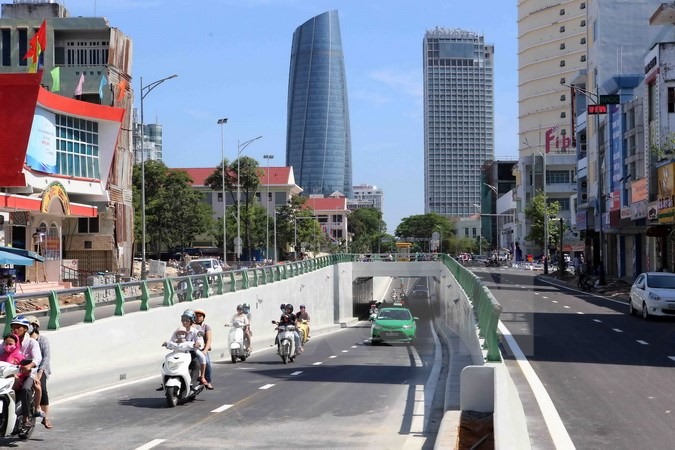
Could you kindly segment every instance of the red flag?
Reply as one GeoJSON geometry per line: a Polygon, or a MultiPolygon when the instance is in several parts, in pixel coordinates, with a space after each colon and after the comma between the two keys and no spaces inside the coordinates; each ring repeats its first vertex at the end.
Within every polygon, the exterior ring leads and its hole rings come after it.
{"type": "Polygon", "coordinates": [[[122,79],[118,86],[118,92],[116,100],[118,103],[123,99],[127,86],[127,81],[126,79],[122,79]]]}
{"type": "Polygon", "coordinates": [[[46,20],[43,20],[42,24],[38,30],[29,41],[29,48],[25,55],[24,55],[23,59],[31,58],[31,67],[37,68],[37,65],[40,54],[45,50],[47,44],[46,39],[46,20]]]}

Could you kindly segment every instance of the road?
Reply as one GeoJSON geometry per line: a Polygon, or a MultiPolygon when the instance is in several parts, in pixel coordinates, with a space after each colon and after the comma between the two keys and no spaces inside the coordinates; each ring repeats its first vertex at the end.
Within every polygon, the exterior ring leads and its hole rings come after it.
{"type": "MultiPolygon", "coordinates": [[[[500,318],[526,356],[549,395],[574,445],[580,449],[672,449],[675,436],[675,345],[675,324],[672,320],[644,321],[640,318],[627,316],[627,304],[597,296],[551,285],[535,272],[504,268],[486,269],[471,269],[484,280],[504,309],[500,318]]],[[[555,437],[550,437],[540,408],[514,361],[507,358],[506,362],[518,386],[524,405],[533,448],[552,448],[555,437]]],[[[549,419],[554,411],[544,410],[549,419]]]]}
{"type": "MultiPolygon", "coordinates": [[[[173,408],[167,408],[162,392],[154,391],[159,385],[159,375],[119,388],[106,390],[80,397],[56,401],[52,407],[54,428],[48,431],[40,426],[28,442],[7,441],[0,445],[13,444],[20,448],[34,448],[40,445],[49,448],[125,449],[150,448],[232,448],[236,446],[251,448],[432,448],[439,412],[430,407],[432,398],[424,398],[424,388],[434,363],[435,340],[430,327],[427,306],[414,308],[414,313],[420,318],[416,346],[392,345],[371,346],[368,342],[370,326],[366,321],[333,333],[313,338],[293,364],[284,365],[267,342],[253,342],[258,351],[244,363],[219,362],[214,364],[213,391],[205,391],[193,402],[173,408]],[[434,417],[429,429],[424,433],[425,406],[427,417],[434,417]]],[[[163,353],[158,347],[157,368],[159,374],[163,353]]],[[[166,324],[169,331],[175,324],[166,324]]]]}

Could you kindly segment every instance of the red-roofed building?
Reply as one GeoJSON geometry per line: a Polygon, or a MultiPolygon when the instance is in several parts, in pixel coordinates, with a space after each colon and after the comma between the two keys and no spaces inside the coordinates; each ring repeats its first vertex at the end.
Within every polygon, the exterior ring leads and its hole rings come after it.
{"type": "Polygon", "coordinates": [[[346,241],[349,210],[347,206],[347,198],[343,196],[335,197],[315,197],[311,196],[307,200],[307,207],[313,210],[323,230],[334,242],[345,245],[345,250],[348,251],[348,244],[346,241]]]}
{"type": "MultiPolygon", "coordinates": [[[[273,217],[275,208],[285,205],[292,196],[299,195],[303,190],[296,184],[292,167],[260,167],[260,186],[258,191],[255,195],[257,200],[267,209],[269,217],[273,217]]],[[[213,168],[176,168],[172,170],[186,172],[193,181],[191,186],[203,194],[203,200],[212,207],[214,219],[222,219],[223,215],[222,192],[217,192],[206,186],[204,181],[217,169],[213,168]]],[[[194,242],[194,246],[214,246],[215,244],[212,237],[201,236],[194,242]]],[[[236,191],[234,192],[226,192],[226,208],[236,207],[236,191]]],[[[230,240],[230,236],[228,236],[228,247],[230,240]]]]}

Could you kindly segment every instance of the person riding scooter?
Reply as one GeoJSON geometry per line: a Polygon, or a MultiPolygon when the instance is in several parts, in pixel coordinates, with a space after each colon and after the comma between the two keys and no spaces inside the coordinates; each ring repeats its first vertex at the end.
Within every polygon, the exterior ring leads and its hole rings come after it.
{"type": "MultiPolygon", "coordinates": [[[[280,319],[279,324],[290,324],[295,326],[297,321],[297,317],[293,312],[293,304],[282,304],[282,308],[281,308],[283,312],[280,319]]],[[[301,345],[300,335],[296,329],[294,332],[294,338],[296,351],[296,355],[305,351],[301,345]]],[[[278,336],[275,339],[275,345],[279,345],[278,336]]]]}
{"type": "Polygon", "coordinates": [[[166,347],[168,342],[180,343],[184,341],[193,342],[193,348],[191,352],[196,358],[200,365],[200,382],[203,386],[209,384],[205,377],[206,363],[206,359],[202,349],[204,346],[204,342],[203,337],[198,334],[200,330],[193,326],[196,321],[195,312],[189,309],[184,311],[181,317],[181,327],[173,333],[169,341],[166,341],[161,345],[166,347]],[[183,338],[181,333],[177,332],[180,330],[185,330],[185,337],[183,338]]]}
{"type": "Polygon", "coordinates": [[[233,323],[237,321],[243,325],[244,335],[244,340],[246,347],[246,351],[251,352],[251,343],[250,322],[249,318],[245,312],[244,307],[242,304],[236,306],[236,314],[232,318],[230,324],[235,324],[233,323]]]}

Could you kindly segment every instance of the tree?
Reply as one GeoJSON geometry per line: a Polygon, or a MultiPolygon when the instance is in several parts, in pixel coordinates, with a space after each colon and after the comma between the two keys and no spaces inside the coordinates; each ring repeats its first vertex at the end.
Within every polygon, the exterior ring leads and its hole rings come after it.
{"type": "MultiPolygon", "coordinates": [[[[295,245],[297,231],[297,242],[299,247],[301,242],[305,242],[311,245],[314,249],[318,250],[321,246],[326,244],[327,238],[315,216],[314,211],[306,206],[307,201],[305,197],[293,196],[287,204],[279,208],[277,212],[277,244],[279,248],[286,249],[295,245]]],[[[299,248],[293,250],[299,252],[299,248]]]]}
{"type": "MultiPolygon", "coordinates": [[[[441,246],[444,250],[450,247],[450,242],[455,234],[455,224],[453,220],[445,217],[437,213],[429,213],[422,215],[415,215],[404,218],[396,229],[394,235],[401,239],[411,238],[424,239],[431,239],[434,232],[438,232],[443,242],[441,246]]],[[[425,250],[429,248],[427,245],[415,245],[415,250],[425,250]]]]}
{"type": "Polygon", "coordinates": [[[351,213],[349,217],[348,226],[348,231],[352,236],[352,241],[350,245],[351,252],[360,253],[371,253],[375,251],[379,248],[379,239],[384,236],[386,229],[386,224],[382,219],[382,212],[374,208],[361,208],[351,213]]]}
{"type": "Polygon", "coordinates": [[[558,242],[559,233],[557,224],[555,220],[550,220],[551,218],[555,218],[559,212],[560,206],[558,202],[549,202],[545,208],[545,199],[544,194],[539,192],[525,208],[525,216],[531,223],[529,231],[525,238],[534,242],[542,248],[544,254],[545,236],[545,227],[544,223],[545,213],[549,219],[547,220],[548,230],[548,235],[551,242],[558,242]]]}

